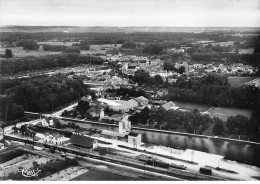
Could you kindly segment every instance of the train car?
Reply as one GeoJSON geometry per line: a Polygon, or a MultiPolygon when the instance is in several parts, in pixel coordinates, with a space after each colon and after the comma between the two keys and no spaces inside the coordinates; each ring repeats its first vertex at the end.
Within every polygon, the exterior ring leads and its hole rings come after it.
{"type": "Polygon", "coordinates": [[[154,160],[150,159],[147,159],[146,162],[147,165],[154,165],[154,160]]]}
{"type": "Polygon", "coordinates": [[[169,166],[173,168],[184,170],[186,170],[187,167],[183,165],[179,165],[177,164],[171,163],[169,166]]]}
{"type": "Polygon", "coordinates": [[[154,163],[155,166],[165,168],[169,168],[169,163],[164,162],[159,160],[155,160],[154,163]]]}
{"type": "Polygon", "coordinates": [[[202,174],[208,175],[212,175],[212,170],[209,168],[204,167],[200,167],[199,173],[200,172],[202,174]]]}

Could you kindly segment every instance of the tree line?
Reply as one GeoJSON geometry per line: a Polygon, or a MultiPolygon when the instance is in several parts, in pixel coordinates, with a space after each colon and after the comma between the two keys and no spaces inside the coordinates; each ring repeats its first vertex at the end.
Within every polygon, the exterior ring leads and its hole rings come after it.
{"type": "Polygon", "coordinates": [[[215,74],[209,74],[201,78],[197,77],[192,77],[188,79],[182,76],[177,79],[176,83],[173,83],[171,87],[168,88],[170,92],[163,98],[170,101],[176,101],[196,103],[213,105],[214,106],[221,106],[241,108],[256,109],[260,104],[259,88],[252,87],[247,85],[236,87],[231,87],[228,82],[227,77],[215,74]]]}
{"type": "MultiPolygon", "coordinates": [[[[81,64],[93,64],[102,65],[105,60],[99,57],[90,55],[81,55],[75,51],[76,52],[71,52],[54,55],[40,56],[28,56],[20,58],[12,58],[1,60],[0,61],[0,73],[3,74],[12,74],[17,73],[23,71],[32,71],[46,69],[52,69],[56,67],[66,67],[81,64]]],[[[65,52],[67,52],[66,49],[65,52]]],[[[74,48],[69,48],[72,49],[74,48]]]]}
{"type": "Polygon", "coordinates": [[[249,119],[245,117],[240,115],[228,117],[227,123],[217,117],[211,118],[206,114],[202,114],[196,109],[187,112],[178,110],[166,110],[161,107],[148,109],[150,108],[146,107],[145,108],[131,116],[129,119],[133,125],[149,125],[159,129],[170,130],[198,134],[207,134],[209,129],[212,125],[212,133],[209,134],[226,136],[229,136],[233,134],[238,135],[245,135],[252,141],[259,141],[260,137],[260,129],[259,131],[260,124],[256,116],[254,115],[249,119]]]}

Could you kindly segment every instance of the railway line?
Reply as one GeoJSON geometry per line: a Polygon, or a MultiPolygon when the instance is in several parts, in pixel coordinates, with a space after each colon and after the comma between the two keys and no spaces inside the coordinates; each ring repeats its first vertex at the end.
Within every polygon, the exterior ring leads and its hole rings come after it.
{"type": "MultiPolygon", "coordinates": [[[[179,178],[179,180],[199,180],[214,181],[225,180],[225,179],[212,176],[205,175],[197,173],[193,173],[186,171],[178,169],[172,167],[169,169],[148,165],[139,161],[136,162],[124,160],[119,160],[118,158],[109,156],[103,156],[96,153],[83,151],[78,149],[59,146],[55,145],[45,144],[43,145],[45,148],[49,148],[60,151],[60,152],[64,152],[73,154],[77,156],[86,157],[112,163],[116,163],[122,165],[132,167],[143,170],[146,172],[150,172],[149,171],[158,173],[163,174],[174,177],[179,178]]],[[[26,144],[32,144],[33,146],[34,142],[23,138],[19,138],[8,135],[5,135],[5,139],[16,141],[24,142],[26,144]]]]}

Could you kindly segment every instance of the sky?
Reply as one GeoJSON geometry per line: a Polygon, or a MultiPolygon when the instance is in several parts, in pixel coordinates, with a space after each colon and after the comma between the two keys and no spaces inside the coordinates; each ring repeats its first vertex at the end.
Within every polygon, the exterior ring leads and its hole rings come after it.
{"type": "Polygon", "coordinates": [[[166,27],[260,27],[260,0],[0,0],[0,26],[7,25],[47,26],[108,26],[119,27],[136,26],[157,27],[161,26],[166,27]]]}

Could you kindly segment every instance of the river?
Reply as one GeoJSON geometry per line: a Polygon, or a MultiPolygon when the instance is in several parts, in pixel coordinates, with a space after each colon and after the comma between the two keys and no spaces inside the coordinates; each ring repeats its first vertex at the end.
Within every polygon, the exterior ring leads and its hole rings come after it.
{"type": "MultiPolygon", "coordinates": [[[[257,166],[260,166],[260,145],[249,143],[238,142],[222,140],[213,138],[208,138],[189,136],[180,135],[165,133],[156,132],[144,130],[137,130],[133,128],[132,132],[143,134],[146,140],[146,141],[151,143],[165,146],[174,148],[187,149],[191,149],[205,152],[220,155],[225,156],[225,159],[230,160],[237,161],[239,162],[257,166]]],[[[74,123],[77,124],[81,127],[86,128],[93,128],[105,130],[118,131],[118,127],[111,126],[107,125],[101,125],[86,123],[74,123]]],[[[63,122],[66,123],[68,122],[63,122]]]]}

